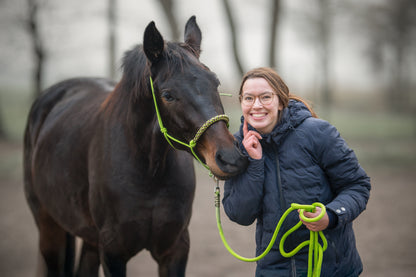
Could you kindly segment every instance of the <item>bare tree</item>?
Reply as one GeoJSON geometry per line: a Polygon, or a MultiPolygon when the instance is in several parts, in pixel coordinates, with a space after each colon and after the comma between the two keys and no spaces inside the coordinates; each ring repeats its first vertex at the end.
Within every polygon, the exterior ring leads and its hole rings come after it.
{"type": "Polygon", "coordinates": [[[280,18],[280,13],[281,9],[280,0],[273,0],[271,1],[272,5],[270,21],[270,34],[269,55],[269,66],[273,68],[275,68],[278,62],[276,60],[276,53],[278,48],[277,47],[276,42],[278,38],[278,29],[280,18]]]}
{"type": "Polygon", "coordinates": [[[387,106],[393,111],[404,111],[412,109],[411,95],[412,91],[412,78],[411,63],[415,61],[416,48],[414,42],[416,38],[416,2],[412,0],[397,0],[395,1],[386,1],[369,4],[365,9],[361,9],[366,13],[362,17],[365,21],[363,27],[367,29],[366,35],[368,39],[368,55],[376,72],[385,73],[386,86],[385,99],[387,106]]]}
{"type": "MultiPolygon", "coordinates": [[[[269,20],[269,33],[270,37],[269,44],[269,48],[264,50],[268,52],[268,66],[275,68],[277,64],[277,57],[276,53],[278,53],[277,41],[279,32],[278,33],[280,19],[281,9],[280,0],[271,0],[270,2],[272,7],[271,8],[270,16],[266,16],[267,20],[271,19],[269,20]]],[[[245,69],[241,61],[238,44],[238,32],[230,4],[228,0],[222,0],[228,23],[230,29],[232,45],[234,60],[238,71],[241,76],[245,73],[245,69]]]]}
{"type": "Polygon", "coordinates": [[[108,21],[108,44],[109,70],[109,74],[110,78],[115,79],[116,77],[116,35],[117,19],[116,15],[117,11],[116,9],[117,5],[116,6],[117,2],[116,0],[108,0],[108,11],[107,15],[108,21]]]}
{"type": "Polygon", "coordinates": [[[330,85],[330,71],[331,49],[331,37],[332,15],[330,3],[330,0],[319,0],[319,16],[317,21],[317,44],[319,59],[321,70],[321,75],[322,103],[324,115],[328,118],[330,113],[330,108],[333,102],[332,91],[330,85]]]}
{"type": "Polygon", "coordinates": [[[181,40],[180,39],[180,35],[178,27],[177,19],[175,15],[174,10],[175,1],[173,0],[159,0],[160,3],[167,18],[171,31],[172,36],[172,40],[177,41],[181,40]]]}
{"type": "Polygon", "coordinates": [[[235,27],[234,19],[229,2],[228,0],[223,0],[222,2],[226,13],[228,24],[230,28],[232,44],[234,60],[237,67],[237,70],[242,77],[245,71],[245,70],[241,62],[239,52],[238,42],[236,26],[235,27]]]}
{"type": "Polygon", "coordinates": [[[35,69],[33,74],[34,96],[35,98],[40,95],[43,87],[44,61],[45,63],[45,51],[40,33],[39,26],[38,16],[40,3],[36,0],[27,0],[28,8],[28,15],[26,23],[27,29],[29,33],[32,43],[32,48],[33,56],[35,64],[35,69]]]}
{"type": "Polygon", "coordinates": [[[302,9],[300,12],[296,13],[296,18],[295,25],[301,38],[308,41],[311,46],[315,49],[317,65],[318,65],[316,73],[319,75],[319,85],[321,109],[321,114],[323,117],[328,119],[330,116],[330,109],[333,103],[333,91],[330,83],[331,77],[332,46],[332,40],[333,32],[332,27],[334,23],[333,20],[334,11],[334,0],[316,0],[308,6],[308,9],[302,9]]]}

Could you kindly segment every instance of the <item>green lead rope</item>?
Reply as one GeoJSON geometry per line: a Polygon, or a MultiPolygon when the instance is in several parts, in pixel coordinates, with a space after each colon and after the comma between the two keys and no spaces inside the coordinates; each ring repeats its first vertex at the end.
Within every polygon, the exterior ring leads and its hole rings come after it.
{"type": "MultiPolygon", "coordinates": [[[[225,238],[221,224],[220,213],[220,189],[217,179],[217,184],[215,192],[215,201],[217,225],[221,239],[226,249],[235,257],[240,260],[247,262],[254,262],[263,258],[268,254],[275,242],[279,231],[286,218],[292,211],[299,210],[301,219],[307,222],[312,222],[320,220],[324,216],[326,209],[324,205],[320,203],[314,203],[311,205],[303,205],[292,203],[290,208],[287,209],[280,219],[273,234],[271,241],[263,253],[256,257],[252,258],[247,258],[239,255],[230,247],[225,238]],[[314,218],[306,218],[303,213],[306,211],[314,211],[316,207],[320,207],[322,209],[320,215],[314,218]]],[[[298,229],[302,225],[302,221],[299,221],[296,225],[289,230],[283,235],[279,245],[279,249],[282,256],[288,258],[293,256],[299,252],[305,246],[309,245],[308,264],[308,277],[319,277],[320,275],[323,259],[323,253],[327,247],[327,241],[322,231],[317,232],[313,231],[310,231],[310,239],[299,244],[296,248],[289,252],[284,251],[284,243],[287,237],[298,229]],[[321,238],[323,245],[319,244],[319,237],[321,238]]]]}

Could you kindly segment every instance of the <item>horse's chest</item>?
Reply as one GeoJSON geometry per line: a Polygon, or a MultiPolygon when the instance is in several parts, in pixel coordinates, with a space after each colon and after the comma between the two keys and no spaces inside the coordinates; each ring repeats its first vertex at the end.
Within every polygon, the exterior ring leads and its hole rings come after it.
{"type": "Polygon", "coordinates": [[[180,222],[187,221],[190,217],[195,188],[195,184],[191,182],[183,184],[167,184],[155,182],[153,183],[134,183],[131,181],[117,184],[108,184],[108,186],[93,186],[90,190],[90,199],[92,203],[94,215],[96,222],[108,222],[109,220],[119,222],[125,222],[138,221],[145,222],[145,226],[154,225],[159,225],[174,222],[180,222]]]}
{"type": "Polygon", "coordinates": [[[116,240],[128,240],[128,244],[134,252],[136,249],[149,248],[156,243],[162,241],[168,245],[173,244],[177,238],[187,227],[190,221],[193,198],[193,190],[185,190],[180,193],[175,190],[163,190],[150,192],[139,192],[126,194],[118,202],[114,202],[105,209],[101,208],[96,210],[94,217],[99,218],[96,222],[102,222],[102,226],[98,226],[101,243],[106,244],[116,240]]]}

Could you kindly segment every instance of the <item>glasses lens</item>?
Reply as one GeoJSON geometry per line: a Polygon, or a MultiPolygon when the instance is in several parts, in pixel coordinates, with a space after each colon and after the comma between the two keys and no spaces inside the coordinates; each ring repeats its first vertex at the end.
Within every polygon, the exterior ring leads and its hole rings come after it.
{"type": "Polygon", "coordinates": [[[241,97],[241,101],[243,105],[248,106],[252,106],[255,102],[257,97],[262,105],[266,105],[271,104],[271,103],[273,99],[273,93],[264,93],[258,96],[254,96],[250,94],[245,94],[241,97]]]}
{"type": "Polygon", "coordinates": [[[255,101],[255,97],[251,95],[245,94],[247,95],[243,95],[242,98],[242,103],[247,106],[251,106],[254,102],[255,101]]]}
{"type": "Polygon", "coordinates": [[[267,105],[271,103],[272,101],[273,94],[269,93],[266,93],[259,96],[260,101],[263,105],[267,105]]]}

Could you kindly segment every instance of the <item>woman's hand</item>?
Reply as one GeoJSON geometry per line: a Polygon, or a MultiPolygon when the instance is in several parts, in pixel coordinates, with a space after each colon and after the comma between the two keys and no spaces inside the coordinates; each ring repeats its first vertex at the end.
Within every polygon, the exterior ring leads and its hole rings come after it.
{"type": "Polygon", "coordinates": [[[245,120],[244,119],[243,129],[243,133],[244,137],[242,142],[246,150],[251,158],[256,159],[261,159],[262,157],[262,148],[260,143],[259,140],[263,138],[261,136],[258,132],[254,131],[248,131],[247,121],[245,120]]]}
{"type": "MultiPolygon", "coordinates": [[[[323,217],[319,221],[313,222],[307,222],[303,221],[299,216],[300,219],[307,228],[308,229],[312,231],[320,231],[324,230],[328,227],[329,223],[329,218],[327,213],[325,213],[323,217]]],[[[321,208],[320,207],[316,207],[314,213],[304,211],[304,216],[308,218],[314,218],[318,216],[321,212],[321,208]]]]}

